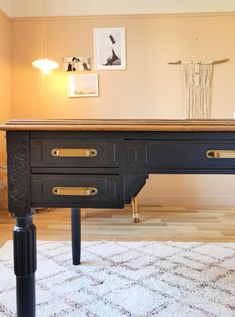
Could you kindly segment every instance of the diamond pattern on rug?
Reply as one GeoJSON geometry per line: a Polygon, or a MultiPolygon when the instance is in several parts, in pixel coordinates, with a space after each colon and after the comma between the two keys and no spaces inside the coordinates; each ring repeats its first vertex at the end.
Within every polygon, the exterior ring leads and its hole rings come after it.
{"type": "MultiPolygon", "coordinates": [[[[67,241],[38,241],[38,268],[36,276],[37,292],[37,316],[50,317],[146,317],[235,317],[235,243],[200,243],[166,242],[119,242],[97,241],[82,243],[82,265],[73,267],[71,259],[71,243],[67,241]]],[[[15,298],[15,279],[12,266],[12,242],[8,241],[0,251],[0,317],[11,317],[16,316],[15,298]]]]}

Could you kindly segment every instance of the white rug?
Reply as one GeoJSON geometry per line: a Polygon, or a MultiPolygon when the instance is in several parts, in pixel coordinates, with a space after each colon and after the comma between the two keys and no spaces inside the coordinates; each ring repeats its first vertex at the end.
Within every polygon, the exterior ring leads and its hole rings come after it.
{"type": "MultiPolygon", "coordinates": [[[[71,263],[71,242],[58,242],[38,241],[37,299],[37,317],[60,317],[64,316],[75,317],[148,317],[152,316],[165,317],[235,317],[235,243],[190,243],[168,242],[111,242],[103,241],[82,243],[82,265],[74,267],[71,263]]],[[[15,316],[15,279],[12,267],[12,242],[8,242],[0,251],[0,316],[8,317],[15,316]]]]}

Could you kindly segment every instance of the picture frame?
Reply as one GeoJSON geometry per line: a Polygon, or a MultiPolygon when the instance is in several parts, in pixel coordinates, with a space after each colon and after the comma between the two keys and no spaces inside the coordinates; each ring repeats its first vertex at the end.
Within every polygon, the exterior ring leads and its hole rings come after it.
{"type": "Polygon", "coordinates": [[[125,32],[125,28],[122,27],[118,28],[95,28],[94,31],[94,69],[99,70],[121,70],[126,69],[126,57],[125,32]]]}
{"type": "Polygon", "coordinates": [[[90,71],[91,69],[91,60],[89,56],[70,56],[68,57],[63,57],[62,60],[62,66],[64,71],[69,72],[76,72],[90,71]]]}
{"type": "Polygon", "coordinates": [[[68,97],[72,98],[77,97],[96,97],[99,95],[98,78],[98,74],[74,74],[72,75],[68,75],[68,97]]]}

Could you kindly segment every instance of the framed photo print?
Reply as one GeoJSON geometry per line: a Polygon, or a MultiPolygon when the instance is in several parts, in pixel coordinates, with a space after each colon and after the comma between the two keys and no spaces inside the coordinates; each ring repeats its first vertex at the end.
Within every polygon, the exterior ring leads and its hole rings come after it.
{"type": "Polygon", "coordinates": [[[63,57],[62,60],[63,70],[66,71],[89,71],[91,68],[90,57],[72,56],[70,57],[63,57]]]}
{"type": "Polygon", "coordinates": [[[95,28],[94,31],[94,68],[97,70],[113,70],[126,69],[126,59],[125,36],[125,28],[95,28]]]}
{"type": "Polygon", "coordinates": [[[75,74],[73,75],[68,75],[68,97],[93,97],[98,96],[98,75],[96,74],[75,74]]]}

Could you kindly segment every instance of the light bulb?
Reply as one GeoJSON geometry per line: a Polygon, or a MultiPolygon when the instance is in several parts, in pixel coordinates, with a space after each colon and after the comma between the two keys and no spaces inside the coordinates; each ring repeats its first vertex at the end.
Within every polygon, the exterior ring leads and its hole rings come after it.
{"type": "Polygon", "coordinates": [[[55,69],[59,67],[59,64],[57,62],[50,60],[46,58],[42,59],[41,59],[33,61],[32,64],[35,67],[41,69],[44,74],[49,74],[51,70],[55,69]]]}

